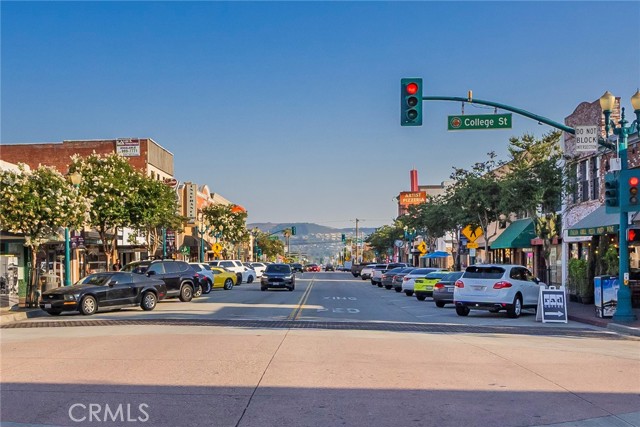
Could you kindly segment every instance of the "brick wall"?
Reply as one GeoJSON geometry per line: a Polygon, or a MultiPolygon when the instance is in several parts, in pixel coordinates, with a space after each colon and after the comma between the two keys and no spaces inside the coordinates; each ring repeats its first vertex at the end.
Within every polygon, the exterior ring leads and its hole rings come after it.
{"type": "MultiPolygon", "coordinates": [[[[107,154],[116,152],[116,139],[110,140],[70,141],[64,141],[60,143],[26,144],[3,144],[0,148],[0,159],[14,164],[21,163],[25,163],[34,169],[41,165],[53,166],[59,171],[64,174],[68,172],[71,156],[77,154],[84,157],[90,155],[94,152],[98,154],[107,154]]],[[[132,166],[143,173],[146,173],[148,139],[140,139],[140,156],[132,157],[127,157],[132,166]]]]}

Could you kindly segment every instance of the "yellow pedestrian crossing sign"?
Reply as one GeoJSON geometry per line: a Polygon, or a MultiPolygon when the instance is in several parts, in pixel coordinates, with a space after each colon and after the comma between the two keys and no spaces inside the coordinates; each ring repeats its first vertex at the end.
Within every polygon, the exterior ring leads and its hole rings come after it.
{"type": "Polygon", "coordinates": [[[212,250],[214,253],[215,254],[219,256],[223,248],[221,244],[220,243],[216,243],[212,245],[212,250]]]}
{"type": "Polygon", "coordinates": [[[480,226],[474,229],[472,229],[471,225],[467,225],[462,231],[462,234],[467,238],[469,242],[474,242],[480,237],[484,234],[480,226]]]}
{"type": "Polygon", "coordinates": [[[417,245],[418,252],[419,250],[422,255],[426,254],[427,250],[427,246],[426,246],[425,242],[422,242],[417,245]]]}

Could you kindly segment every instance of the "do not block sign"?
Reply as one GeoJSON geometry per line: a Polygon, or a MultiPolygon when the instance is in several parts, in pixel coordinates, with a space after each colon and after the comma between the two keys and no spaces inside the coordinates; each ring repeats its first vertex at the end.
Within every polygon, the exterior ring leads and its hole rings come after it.
{"type": "Polygon", "coordinates": [[[536,320],[542,320],[543,323],[553,322],[560,323],[568,323],[566,300],[565,297],[565,293],[563,289],[556,289],[555,287],[551,287],[548,289],[542,287],[541,286],[536,315],[536,320]]]}

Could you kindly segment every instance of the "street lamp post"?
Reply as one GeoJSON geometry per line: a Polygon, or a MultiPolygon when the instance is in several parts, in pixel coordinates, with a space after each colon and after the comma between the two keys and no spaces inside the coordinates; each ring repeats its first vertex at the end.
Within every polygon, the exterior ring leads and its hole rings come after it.
{"type": "Polygon", "coordinates": [[[252,244],[253,250],[253,255],[252,259],[256,262],[258,261],[257,256],[257,248],[258,250],[257,242],[257,238],[260,232],[260,230],[256,227],[254,227],[250,232],[253,238],[253,246],[252,244]]]}
{"type": "MultiPolygon", "coordinates": [[[[72,283],[71,277],[70,256],[70,232],[69,227],[65,227],[65,250],[64,285],[69,287],[72,283]]],[[[75,171],[74,173],[70,174],[69,178],[73,186],[77,189],[81,181],[81,175],[75,171]]]]}
{"type": "Polygon", "coordinates": [[[408,251],[407,260],[408,262],[410,258],[412,267],[415,264],[412,258],[413,258],[412,254],[413,246],[413,240],[416,236],[418,232],[414,229],[408,229],[408,226],[404,226],[404,236],[408,243],[408,251]]]}
{"type": "Polygon", "coordinates": [[[200,263],[204,262],[204,236],[209,230],[209,226],[205,226],[203,230],[202,227],[196,226],[195,229],[197,235],[199,236],[200,240],[199,245],[200,249],[199,254],[199,261],[200,263]]]}
{"type": "MultiPolygon", "coordinates": [[[[640,89],[632,96],[631,101],[637,119],[630,126],[626,126],[627,122],[625,119],[625,108],[621,109],[621,117],[618,128],[610,117],[615,104],[615,96],[608,91],[601,97],[599,101],[605,117],[605,133],[607,137],[611,129],[619,138],[618,149],[621,167],[620,173],[627,169],[627,146],[628,136],[637,133],[640,137],[640,89]]],[[[620,208],[619,241],[619,287],[617,295],[618,300],[616,311],[612,320],[619,322],[634,322],[637,318],[632,309],[631,298],[631,291],[628,280],[625,282],[625,275],[628,275],[629,267],[629,255],[627,239],[628,217],[628,212],[620,208]]]]}

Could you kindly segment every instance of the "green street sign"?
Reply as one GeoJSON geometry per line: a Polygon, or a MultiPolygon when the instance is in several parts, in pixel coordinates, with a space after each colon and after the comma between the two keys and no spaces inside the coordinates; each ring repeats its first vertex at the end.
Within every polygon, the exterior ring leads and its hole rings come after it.
{"type": "Polygon", "coordinates": [[[512,114],[492,114],[490,115],[462,115],[448,116],[448,131],[467,130],[480,130],[503,129],[512,129],[512,114]]]}

